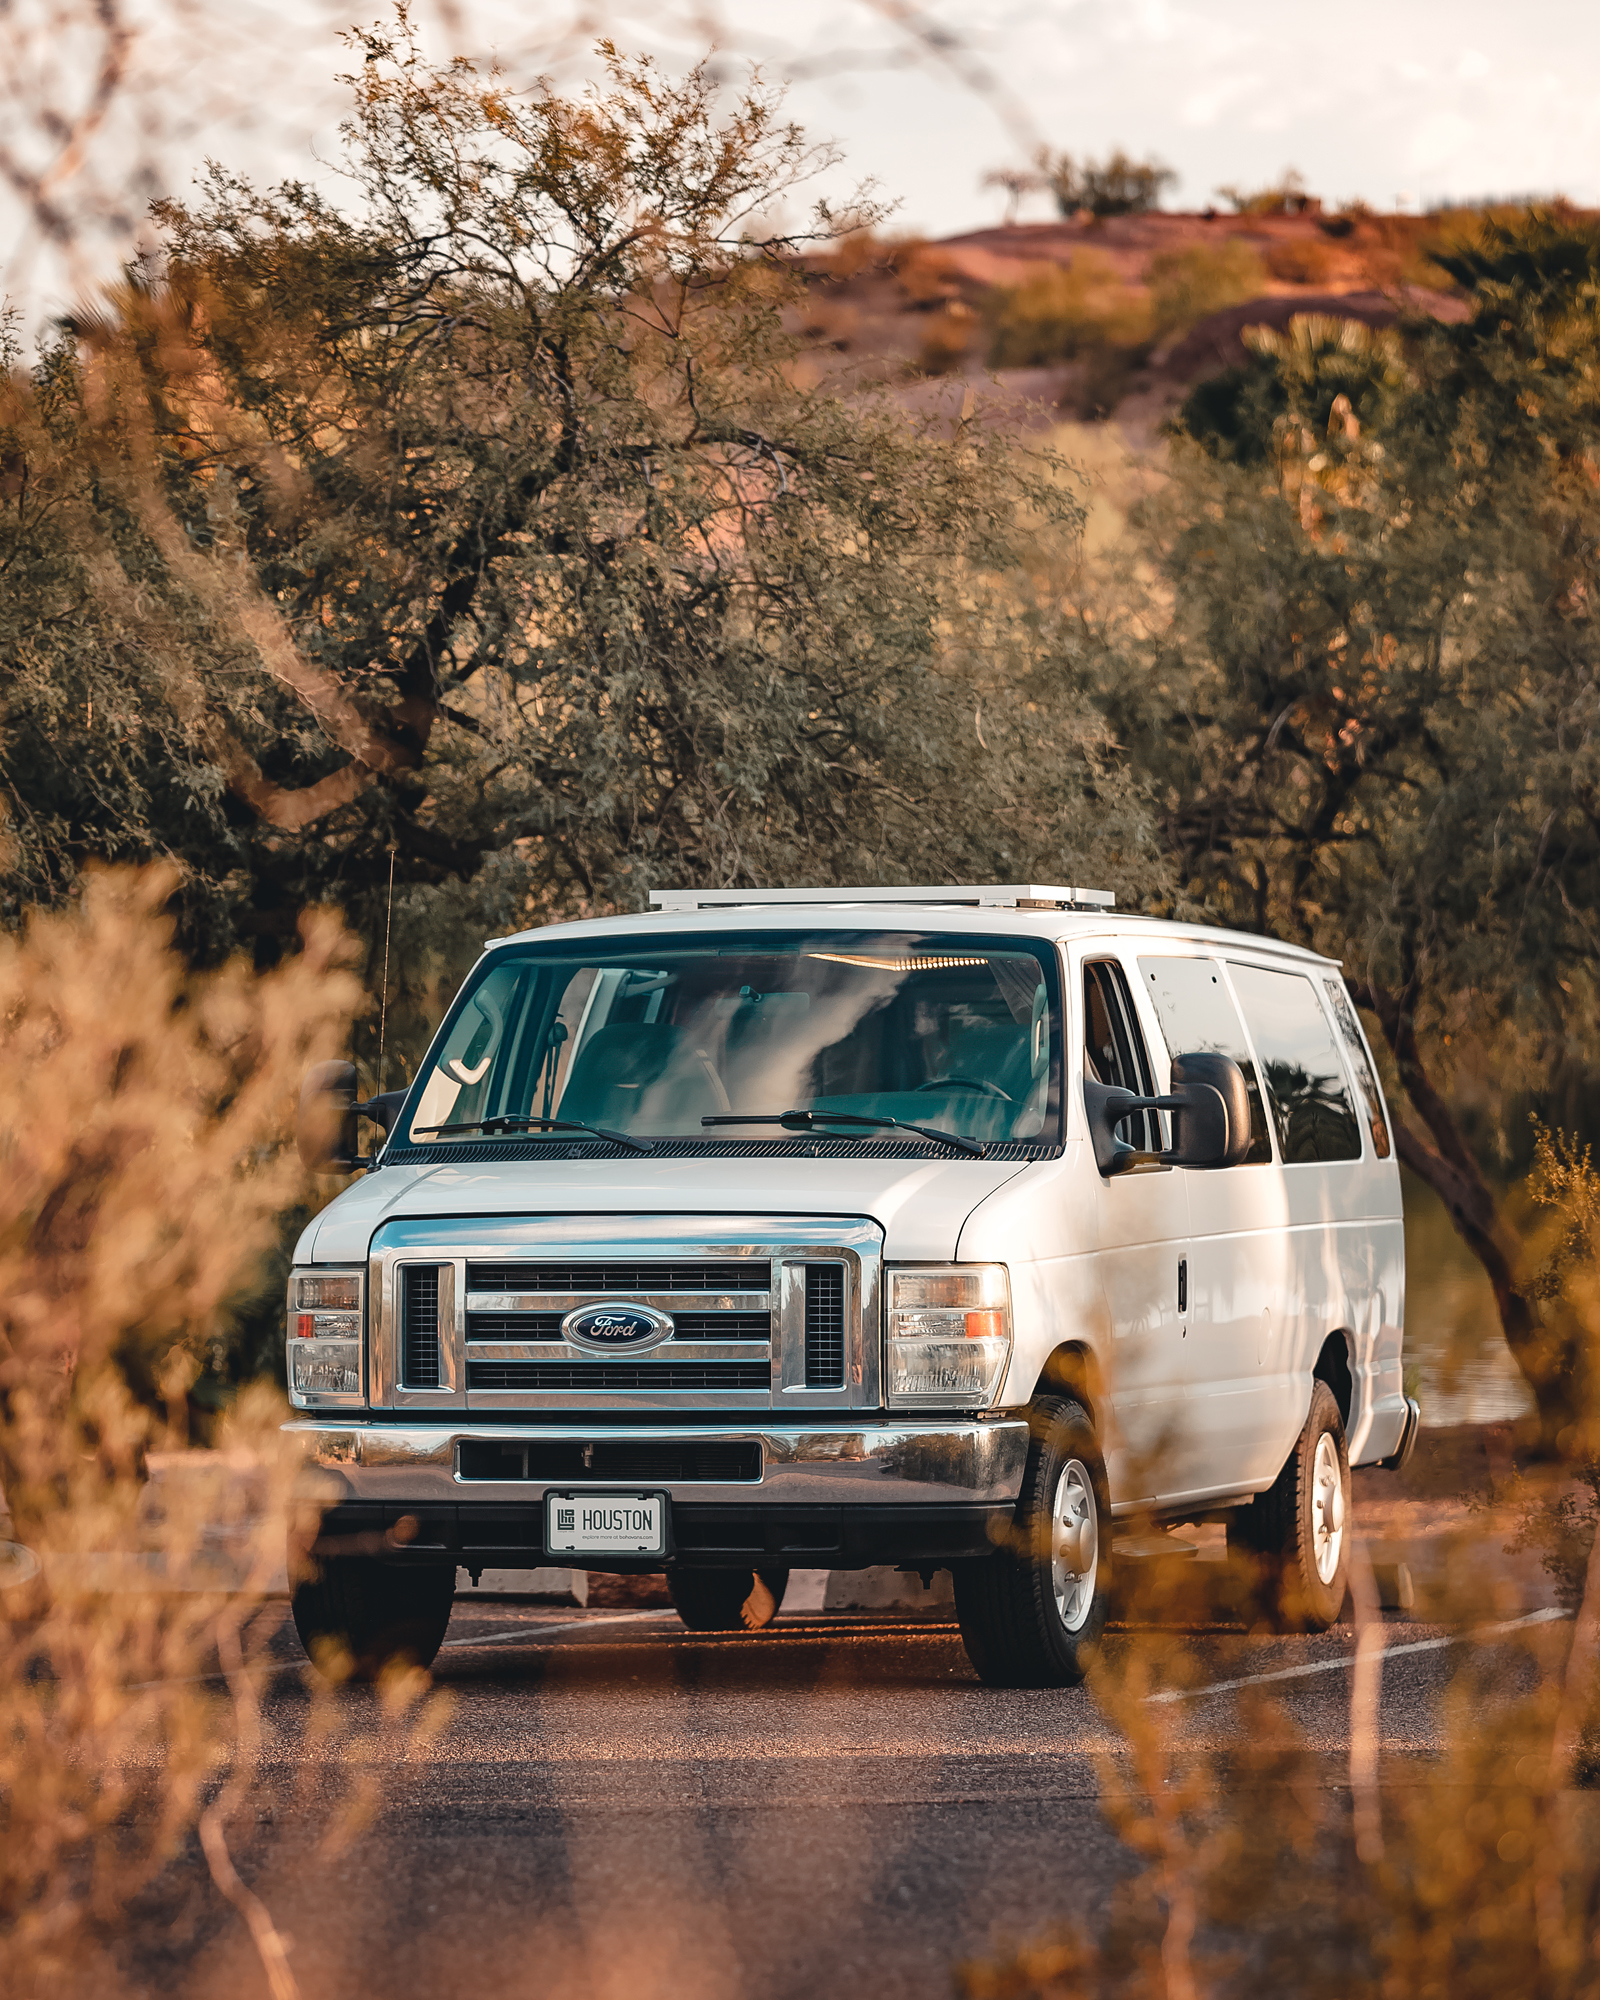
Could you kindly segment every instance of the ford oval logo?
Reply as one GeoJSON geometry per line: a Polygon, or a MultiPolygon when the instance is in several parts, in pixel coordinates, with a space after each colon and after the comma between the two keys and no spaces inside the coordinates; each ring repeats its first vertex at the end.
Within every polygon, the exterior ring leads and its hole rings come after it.
{"type": "Polygon", "coordinates": [[[599,1302],[579,1308],[565,1315],[561,1327],[563,1337],[574,1346],[594,1352],[636,1351],[653,1347],[670,1338],[676,1329],[671,1316],[654,1308],[630,1302],[599,1302]]]}

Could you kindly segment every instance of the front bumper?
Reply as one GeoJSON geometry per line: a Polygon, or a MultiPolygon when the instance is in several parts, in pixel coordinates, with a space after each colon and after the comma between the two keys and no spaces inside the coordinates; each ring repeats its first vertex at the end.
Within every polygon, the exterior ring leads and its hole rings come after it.
{"type": "MultiPolygon", "coordinates": [[[[284,1428],[306,1446],[308,1496],[324,1506],[318,1552],[369,1551],[399,1562],[454,1560],[467,1569],[544,1567],[545,1490],[654,1490],[669,1494],[673,1560],[696,1565],[741,1564],[764,1560],[800,1566],[852,1568],[884,1563],[946,1563],[991,1551],[1013,1518],[1030,1439],[1027,1420],[726,1423],[639,1425],[518,1425],[318,1416],[295,1420],[284,1428]],[[748,1476],[724,1480],[609,1476],[511,1479],[462,1477],[462,1445],[468,1445],[468,1465],[481,1464],[483,1446],[523,1447],[650,1449],[741,1446],[748,1476]]],[[[599,1570],[655,1566],[596,1559],[599,1570]]]]}

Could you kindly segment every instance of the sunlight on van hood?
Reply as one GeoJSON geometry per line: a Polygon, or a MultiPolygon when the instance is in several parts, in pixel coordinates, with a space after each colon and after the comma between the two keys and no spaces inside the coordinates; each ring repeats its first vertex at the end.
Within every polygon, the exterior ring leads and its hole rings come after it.
{"type": "Polygon", "coordinates": [[[592,1214],[682,1214],[705,1218],[763,1215],[869,1217],[885,1230],[885,1257],[894,1260],[952,1260],[962,1226],[974,1209],[1022,1171],[1026,1161],[702,1157],[698,1158],[519,1161],[384,1168],[349,1189],[313,1220],[300,1239],[295,1262],[346,1263],[365,1260],[372,1235],[381,1224],[401,1217],[592,1214]]]}

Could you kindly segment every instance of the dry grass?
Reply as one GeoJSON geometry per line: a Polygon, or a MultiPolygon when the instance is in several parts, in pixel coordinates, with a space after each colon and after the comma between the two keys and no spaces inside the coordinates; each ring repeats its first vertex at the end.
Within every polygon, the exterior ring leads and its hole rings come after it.
{"type": "Polygon", "coordinates": [[[284,1549],[296,1468],[280,1437],[281,1399],[265,1387],[245,1394],[223,1428],[224,1453],[202,1454],[162,1508],[143,1506],[147,1454],[183,1448],[186,1395],[201,1353],[274,1237],[280,1212],[301,1192],[301,1168],[286,1141],[298,1082],[308,1062],[337,1052],[361,994],[345,966],[350,943],[331,917],[309,924],[302,953],[263,979],[237,965],[191,977],[170,950],[170,869],[91,873],[77,908],[32,919],[24,934],[0,942],[0,1467],[16,1536],[42,1559],[42,1578],[0,1595],[0,1988],[14,1998],[92,1982],[127,1901],[197,1829],[214,1877],[252,1929],[276,1996],[294,1989],[273,1923],[233,1872],[226,1831],[252,1780],[256,1722],[244,1635],[284,1549]],[[234,1468],[243,1456],[255,1467],[247,1500],[234,1468]]]}

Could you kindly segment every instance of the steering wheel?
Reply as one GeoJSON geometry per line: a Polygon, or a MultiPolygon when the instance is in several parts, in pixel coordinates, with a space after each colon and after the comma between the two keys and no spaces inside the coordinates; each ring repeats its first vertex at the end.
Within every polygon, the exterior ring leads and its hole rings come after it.
{"type": "Polygon", "coordinates": [[[1013,1101],[1009,1094],[991,1081],[959,1075],[926,1081],[915,1088],[918,1093],[955,1088],[965,1088],[1009,1102],[1013,1101]]]}

